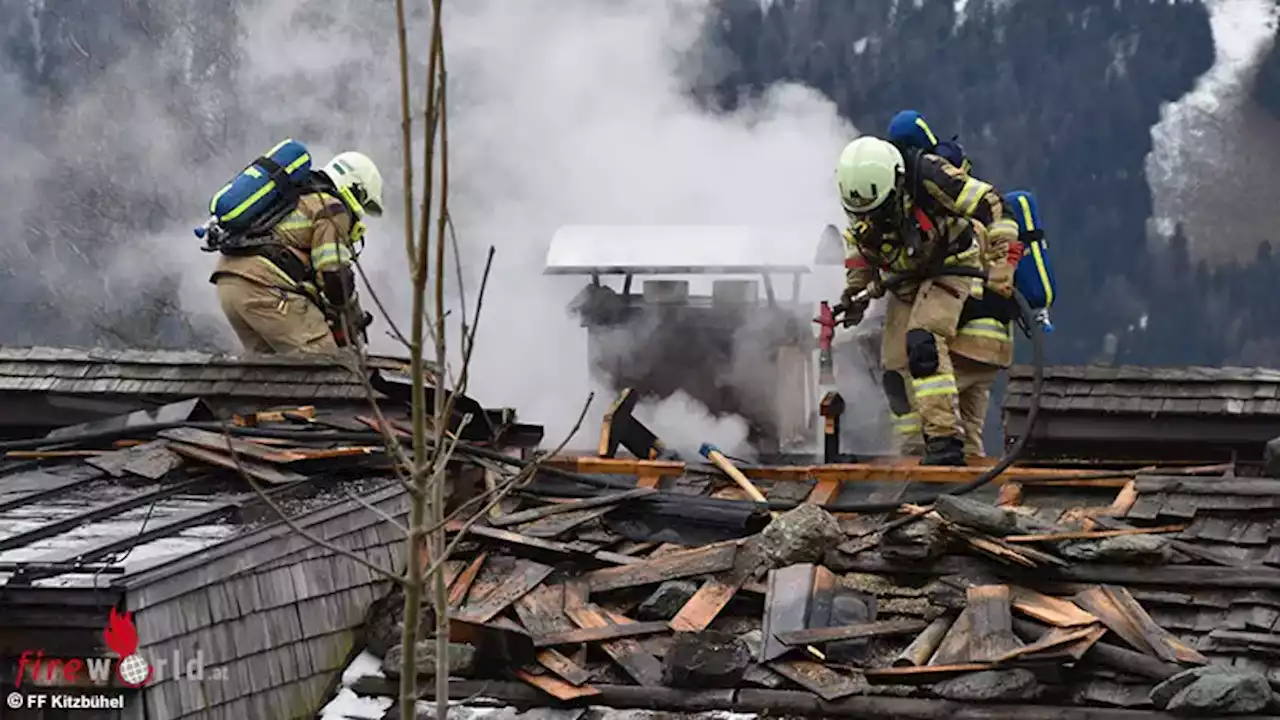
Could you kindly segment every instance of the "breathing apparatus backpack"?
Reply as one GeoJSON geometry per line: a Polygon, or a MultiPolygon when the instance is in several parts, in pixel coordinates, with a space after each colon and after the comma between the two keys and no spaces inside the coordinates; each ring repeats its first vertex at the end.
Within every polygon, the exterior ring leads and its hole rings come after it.
{"type": "Polygon", "coordinates": [[[1019,237],[1024,246],[1023,254],[1015,270],[1014,285],[1022,294],[1045,330],[1051,333],[1052,327],[1048,317],[1048,311],[1056,296],[1056,283],[1051,261],[1040,222],[1036,200],[1030,192],[1018,190],[1007,194],[1003,197],[1007,207],[1011,209],[1019,229],[1019,237]]]}
{"type": "Polygon", "coordinates": [[[311,157],[305,145],[293,139],[285,139],[266,154],[256,159],[213,195],[210,202],[211,217],[204,225],[194,230],[195,236],[206,240],[203,251],[239,254],[253,250],[269,242],[270,230],[296,208],[299,199],[310,187],[312,174],[311,157]]]}

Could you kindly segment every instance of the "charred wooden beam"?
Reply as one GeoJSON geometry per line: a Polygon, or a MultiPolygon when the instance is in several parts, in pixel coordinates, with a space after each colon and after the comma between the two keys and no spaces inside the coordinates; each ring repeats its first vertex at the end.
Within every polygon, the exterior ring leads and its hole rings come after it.
{"type": "Polygon", "coordinates": [[[620,503],[631,499],[653,494],[654,490],[646,488],[637,488],[631,490],[586,498],[565,503],[548,504],[540,507],[509,514],[491,521],[491,525],[501,527],[529,522],[560,513],[570,512],[620,503]]]}
{"type": "Polygon", "coordinates": [[[534,639],[535,646],[540,648],[560,645],[595,642],[666,632],[671,629],[667,621],[652,621],[650,622],[637,622],[599,627],[586,627],[568,631],[552,633],[538,636],[534,639]]]}
{"type": "Polygon", "coordinates": [[[792,631],[774,633],[774,637],[786,645],[793,646],[814,644],[875,637],[883,637],[917,633],[927,628],[928,624],[921,620],[903,618],[898,619],[833,627],[818,627],[792,631]]]}

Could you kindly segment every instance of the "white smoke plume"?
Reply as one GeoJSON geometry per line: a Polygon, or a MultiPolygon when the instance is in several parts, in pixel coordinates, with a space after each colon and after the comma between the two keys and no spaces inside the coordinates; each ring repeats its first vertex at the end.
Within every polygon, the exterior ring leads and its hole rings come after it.
{"type": "MultiPolygon", "coordinates": [[[[468,303],[473,304],[487,247],[498,248],[479,331],[470,392],[486,405],[518,407],[523,420],[546,424],[550,439],[567,429],[590,389],[585,330],[565,309],[586,278],[549,278],[541,273],[547,245],[558,226],[576,224],[821,224],[840,220],[831,177],[838,150],[856,134],[830,101],[813,90],[792,85],[771,87],[763,99],[729,115],[710,115],[686,92],[691,82],[712,79],[711,55],[695,51],[710,13],[710,0],[561,0],[553,4],[479,0],[445,3],[452,211],[460,243],[468,303]]],[[[119,60],[77,104],[76,115],[57,120],[72,141],[92,145],[107,178],[128,181],[127,159],[148,177],[168,211],[152,232],[134,234],[104,269],[112,287],[123,287],[143,274],[179,276],[182,311],[222,333],[222,342],[234,349],[207,278],[213,262],[189,231],[202,221],[208,196],[252,158],[286,135],[305,141],[321,162],[342,149],[361,149],[380,163],[386,183],[387,215],[370,223],[370,243],[361,261],[380,295],[402,327],[408,315],[409,281],[403,250],[398,76],[392,4],[355,0],[246,0],[236,3],[240,27],[223,29],[221,43],[210,39],[209,6],[197,0],[157,3],[178,31],[119,60]],[[176,80],[188,93],[177,107],[167,94],[176,80]]],[[[734,444],[721,428],[681,428],[668,414],[697,417],[676,397],[673,408],[652,408],[654,420],[691,439],[734,444]]],[[[426,13],[418,8],[409,34],[415,61],[412,103],[421,109],[427,30],[426,13]]],[[[404,352],[385,335],[381,318],[369,333],[377,351],[404,352]]],[[[612,398],[598,393],[582,444],[612,398]]],[[[421,134],[415,133],[415,156],[421,153],[421,134]]],[[[451,256],[447,281],[456,286],[451,256]]]]}

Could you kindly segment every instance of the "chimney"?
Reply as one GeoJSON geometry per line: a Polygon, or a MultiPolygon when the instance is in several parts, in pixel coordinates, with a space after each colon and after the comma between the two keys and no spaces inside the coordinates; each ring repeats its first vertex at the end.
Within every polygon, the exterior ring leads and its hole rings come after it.
{"type": "Polygon", "coordinates": [[[646,304],[677,305],[687,305],[689,300],[689,286],[688,281],[680,280],[645,280],[643,287],[643,299],[646,304]]]}

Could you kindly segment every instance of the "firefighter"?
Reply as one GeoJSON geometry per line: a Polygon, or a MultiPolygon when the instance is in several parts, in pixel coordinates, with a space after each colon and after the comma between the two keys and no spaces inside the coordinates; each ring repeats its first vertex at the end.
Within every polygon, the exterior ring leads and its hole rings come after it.
{"type": "MultiPolygon", "coordinates": [[[[964,451],[967,456],[983,457],[983,436],[991,389],[1000,371],[1011,366],[1014,350],[1013,321],[1017,313],[1016,303],[1012,298],[988,291],[983,284],[975,284],[960,314],[956,336],[950,346],[958,393],[958,410],[964,437],[964,451]]],[[[1021,252],[1021,244],[1018,240],[1008,241],[1005,248],[992,248],[986,229],[976,221],[973,227],[983,249],[984,266],[990,274],[993,267],[1004,266],[998,274],[1012,274],[1021,252]]]]}
{"type": "MultiPolygon", "coordinates": [[[[1007,252],[1008,241],[1017,237],[1017,226],[1005,211],[1004,201],[990,184],[972,177],[939,156],[913,149],[905,155],[889,142],[870,136],[856,139],[844,149],[837,164],[837,184],[843,206],[852,224],[845,232],[847,285],[842,298],[846,327],[860,322],[870,299],[855,301],[854,296],[868,289],[872,298],[884,295],[881,274],[911,274],[919,277],[894,288],[889,294],[881,349],[887,399],[895,416],[909,415],[913,407],[918,409],[924,452],[923,465],[964,465],[964,434],[958,415],[958,390],[948,345],[954,340],[963,307],[973,288],[984,284],[980,278],[941,275],[938,271],[947,266],[982,270],[984,250],[973,221],[985,227],[989,252],[1007,252]]],[[[990,269],[986,285],[997,294],[1006,298],[1012,294],[1012,271],[1005,262],[990,269]]]]}
{"type": "Polygon", "coordinates": [[[352,261],[363,240],[365,215],[376,217],[382,214],[382,177],[372,160],[359,152],[343,152],[315,173],[293,210],[271,228],[268,242],[254,244],[249,252],[223,253],[210,281],[216,284],[221,307],[247,352],[260,354],[287,353],[336,353],[345,340],[342,330],[361,331],[373,317],[360,309],[356,296],[352,261]]]}

